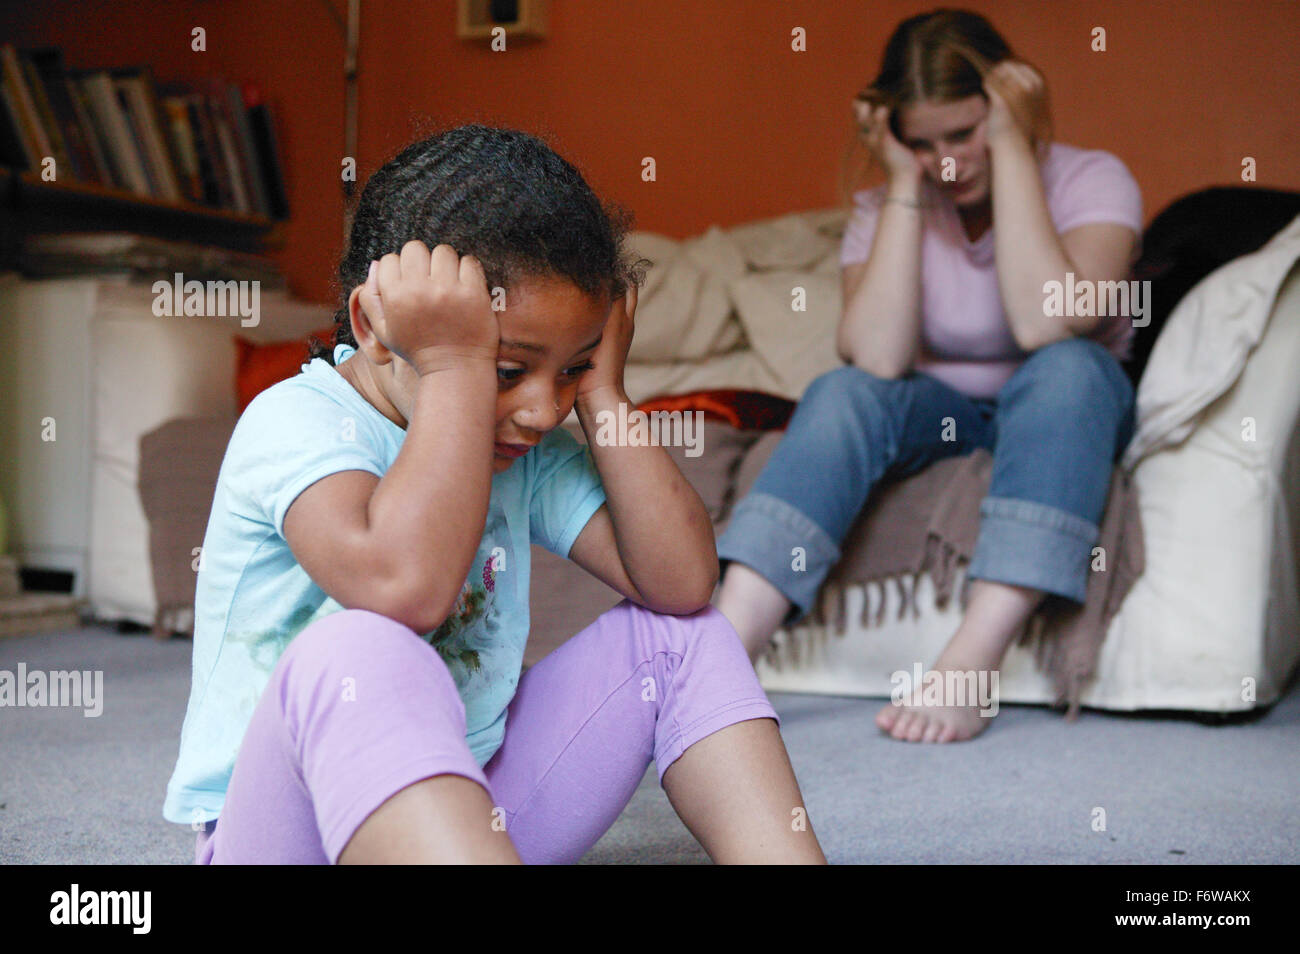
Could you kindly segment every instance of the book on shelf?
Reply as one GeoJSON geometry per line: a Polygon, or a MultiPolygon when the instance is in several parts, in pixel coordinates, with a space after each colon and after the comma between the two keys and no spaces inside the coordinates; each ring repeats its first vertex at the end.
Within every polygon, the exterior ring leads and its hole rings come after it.
{"type": "Polygon", "coordinates": [[[172,202],[182,201],[182,195],[169,143],[164,136],[161,112],[148,68],[135,72],[129,71],[113,79],[134,131],[136,143],[140,146],[149,176],[153,194],[172,202]]]}
{"type": "Polygon", "coordinates": [[[187,107],[183,97],[163,95],[161,102],[166,121],[166,131],[171,143],[172,150],[177,160],[177,171],[182,189],[188,201],[199,203],[205,202],[205,193],[199,165],[196,142],[189,120],[187,107]]]}
{"type": "Polygon", "coordinates": [[[82,174],[74,163],[64,139],[63,132],[57,119],[44,85],[30,55],[21,55],[19,59],[21,69],[36,109],[36,117],[47,137],[58,168],[72,171],[74,176],[82,174]]]}
{"type": "Polygon", "coordinates": [[[19,49],[9,43],[0,45],[0,164],[47,179],[88,183],[168,202],[197,204],[275,220],[287,219],[289,211],[273,111],[256,87],[209,79],[201,84],[157,83],[148,65],[87,69],[67,69],[59,49],[19,49]]]}
{"type": "Polygon", "coordinates": [[[7,110],[12,105],[12,120],[22,138],[23,148],[31,168],[38,169],[43,158],[52,154],[52,146],[37,116],[35,103],[27,86],[17,52],[9,43],[0,47],[0,70],[5,91],[5,102],[7,110]]]}
{"type": "Polygon", "coordinates": [[[233,198],[234,206],[237,211],[248,214],[254,210],[250,199],[247,176],[235,139],[236,132],[233,119],[229,114],[228,104],[214,86],[214,91],[207,96],[207,105],[216,137],[220,158],[220,165],[233,198]]]}
{"type": "Polygon", "coordinates": [[[91,144],[87,139],[78,104],[75,100],[68,82],[60,51],[56,49],[41,49],[28,51],[28,57],[36,78],[34,83],[48,102],[56,128],[61,135],[74,177],[78,180],[102,184],[101,160],[97,158],[91,144]]]}
{"type": "Polygon", "coordinates": [[[92,158],[92,162],[97,174],[99,184],[112,188],[122,187],[115,176],[104,137],[92,112],[87,92],[79,80],[71,75],[65,75],[64,82],[92,158]]]}
{"type": "Polygon", "coordinates": [[[114,78],[108,71],[95,71],[77,75],[76,80],[80,82],[85,92],[96,130],[102,135],[113,170],[114,180],[118,187],[145,196],[153,195],[152,189],[127,111],[123,109],[114,78]]]}
{"type": "Polygon", "coordinates": [[[266,186],[270,217],[274,219],[286,219],[289,213],[288,199],[285,191],[283,174],[280,164],[280,150],[275,130],[277,125],[271,104],[263,99],[260,89],[248,83],[244,88],[244,101],[248,111],[248,119],[263,180],[266,186]]]}
{"type": "Polygon", "coordinates": [[[33,149],[19,121],[19,110],[12,90],[0,75],[0,137],[0,163],[15,168],[30,168],[39,164],[40,157],[33,149]]]}
{"type": "Polygon", "coordinates": [[[206,100],[201,94],[191,93],[181,97],[186,105],[191,129],[195,142],[206,203],[223,208],[234,208],[234,199],[221,155],[218,141],[206,100]]]}

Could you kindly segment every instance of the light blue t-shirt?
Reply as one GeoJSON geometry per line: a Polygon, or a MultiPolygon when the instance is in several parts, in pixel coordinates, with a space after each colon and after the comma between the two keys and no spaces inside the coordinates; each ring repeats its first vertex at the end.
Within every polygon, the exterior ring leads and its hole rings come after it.
{"type": "MultiPolygon", "coordinates": [[[[196,590],[192,686],[177,763],[164,800],[163,817],[182,824],[218,817],[243,735],[276,662],[291,640],[313,620],[343,608],[315,584],[295,559],[283,535],[283,520],[294,499],[311,484],[337,471],[362,470],[383,477],[398,455],[406,432],[373,408],[327,361],[314,359],[299,374],[258,394],[239,419],[222,463],[203,546],[196,590]]],[[[565,431],[557,428],[510,468],[494,475],[484,534],[455,610],[436,631],[425,635],[449,667],[466,708],[468,742],[477,763],[485,765],[503,742],[507,707],[516,690],[529,628],[530,542],[567,558],[571,545],[606,498],[590,452],[565,431]]],[[[342,363],[355,349],[339,344],[334,363],[342,363]]]]}

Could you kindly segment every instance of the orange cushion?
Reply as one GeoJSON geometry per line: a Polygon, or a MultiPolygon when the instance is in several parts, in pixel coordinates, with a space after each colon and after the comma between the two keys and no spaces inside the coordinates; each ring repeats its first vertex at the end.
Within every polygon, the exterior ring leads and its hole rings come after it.
{"type": "MultiPolygon", "coordinates": [[[[236,381],[237,413],[241,414],[257,394],[276,383],[296,375],[309,357],[309,343],[306,339],[260,344],[235,335],[236,357],[236,381]]],[[[333,327],[317,332],[311,336],[325,341],[333,340],[333,327]]]]}
{"type": "Polygon", "coordinates": [[[784,430],[794,409],[794,401],[757,391],[730,389],[716,389],[653,398],[639,405],[638,409],[647,413],[658,411],[703,411],[706,418],[718,420],[742,430],[784,430]]]}

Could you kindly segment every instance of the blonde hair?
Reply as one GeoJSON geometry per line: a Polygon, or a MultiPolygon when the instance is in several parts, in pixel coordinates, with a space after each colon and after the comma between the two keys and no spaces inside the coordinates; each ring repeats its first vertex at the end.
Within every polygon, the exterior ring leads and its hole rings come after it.
{"type": "MultiPolygon", "coordinates": [[[[997,63],[1016,58],[1009,45],[985,17],[966,10],[940,9],[902,21],[886,43],[878,76],[855,97],[874,106],[884,105],[890,109],[889,127],[900,140],[899,115],[901,108],[925,100],[948,102],[984,94],[984,79],[997,63]]],[[[850,206],[855,185],[870,171],[873,158],[856,136],[845,154],[841,178],[841,200],[850,206]]],[[[1031,130],[1031,142],[1040,147],[1051,140],[1050,115],[1042,115],[1031,130]]],[[[1029,117],[1017,116],[1023,124],[1029,117]]]]}

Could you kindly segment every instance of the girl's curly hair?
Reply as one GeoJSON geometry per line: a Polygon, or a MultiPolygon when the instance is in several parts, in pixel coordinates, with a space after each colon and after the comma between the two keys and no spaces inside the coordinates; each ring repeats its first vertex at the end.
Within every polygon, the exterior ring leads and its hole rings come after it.
{"type": "MultiPolygon", "coordinates": [[[[622,247],[634,221],[631,213],[617,205],[603,205],[578,171],[538,138],[517,130],[470,124],[443,131],[409,145],[372,175],[363,190],[350,230],[348,246],[337,271],[339,306],[335,314],[334,344],[355,344],[347,302],[353,288],[365,282],[371,262],[417,238],[430,248],[447,243],[460,255],[472,254],[481,262],[489,288],[509,288],[523,278],[565,277],[588,295],[623,296],[629,284],[642,285],[650,261],[634,258],[622,247]]],[[[332,363],[333,347],[319,340],[311,341],[311,355],[332,363]]]]}

